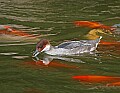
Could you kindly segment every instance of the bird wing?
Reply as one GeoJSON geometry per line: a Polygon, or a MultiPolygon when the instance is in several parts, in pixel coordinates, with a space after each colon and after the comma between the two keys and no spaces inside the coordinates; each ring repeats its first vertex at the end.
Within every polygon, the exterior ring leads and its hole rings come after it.
{"type": "Polygon", "coordinates": [[[90,46],[91,44],[87,41],[89,40],[82,40],[78,41],[73,41],[61,43],[60,45],[56,46],[58,48],[71,49],[83,46],[90,46]]]}

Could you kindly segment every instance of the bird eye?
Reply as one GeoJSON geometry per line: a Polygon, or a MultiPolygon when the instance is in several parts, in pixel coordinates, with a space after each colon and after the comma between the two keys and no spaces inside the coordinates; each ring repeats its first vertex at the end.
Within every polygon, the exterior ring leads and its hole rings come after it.
{"type": "Polygon", "coordinates": [[[43,45],[40,45],[39,48],[43,48],[43,45]]]}

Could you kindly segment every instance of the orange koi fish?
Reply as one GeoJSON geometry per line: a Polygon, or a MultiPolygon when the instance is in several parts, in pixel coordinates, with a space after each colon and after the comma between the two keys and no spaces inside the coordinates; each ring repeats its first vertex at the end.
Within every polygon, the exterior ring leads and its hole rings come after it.
{"type": "Polygon", "coordinates": [[[16,30],[12,30],[10,34],[21,36],[30,37],[35,37],[35,36],[22,31],[16,30]]]}
{"type": "Polygon", "coordinates": [[[25,32],[20,31],[18,30],[14,30],[10,31],[2,30],[1,32],[0,30],[0,34],[1,34],[14,35],[27,37],[36,37],[33,35],[31,35],[25,32]]]}
{"type": "Polygon", "coordinates": [[[105,86],[120,86],[120,82],[116,82],[114,83],[110,83],[105,86]]]}
{"type": "Polygon", "coordinates": [[[83,21],[75,21],[74,23],[76,26],[87,27],[94,29],[98,29],[98,28],[112,31],[116,29],[115,27],[107,26],[97,22],[83,21]]]}
{"type": "Polygon", "coordinates": [[[100,43],[98,44],[103,45],[120,45],[120,42],[114,42],[116,41],[110,42],[104,41],[100,41],[100,43]]]}
{"type": "Polygon", "coordinates": [[[118,82],[119,81],[120,83],[120,77],[104,76],[100,76],[92,75],[86,75],[84,76],[73,76],[72,78],[76,80],[79,80],[84,82],[97,83],[110,82],[118,82]]]}
{"type": "Polygon", "coordinates": [[[13,29],[9,26],[6,26],[0,25],[0,34],[4,34],[13,35],[21,36],[30,37],[36,37],[33,35],[31,35],[25,32],[13,29]]]}
{"type": "Polygon", "coordinates": [[[65,64],[59,62],[53,61],[47,63],[46,61],[46,63],[40,60],[36,62],[35,61],[27,62],[24,63],[31,66],[37,66],[37,67],[41,66],[46,67],[54,67],[67,68],[78,68],[76,66],[72,66],[65,64]]]}

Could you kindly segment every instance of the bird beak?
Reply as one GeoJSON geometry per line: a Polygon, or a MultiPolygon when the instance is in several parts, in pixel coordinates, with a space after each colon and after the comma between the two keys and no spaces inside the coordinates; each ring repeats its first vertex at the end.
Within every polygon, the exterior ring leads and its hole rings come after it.
{"type": "Polygon", "coordinates": [[[36,57],[40,52],[37,50],[35,51],[34,52],[32,57],[36,57]]]}

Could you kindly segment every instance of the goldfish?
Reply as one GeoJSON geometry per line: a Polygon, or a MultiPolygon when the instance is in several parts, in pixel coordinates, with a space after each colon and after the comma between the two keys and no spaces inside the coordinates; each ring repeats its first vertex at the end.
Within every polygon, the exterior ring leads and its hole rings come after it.
{"type": "Polygon", "coordinates": [[[88,27],[94,29],[103,29],[113,31],[117,28],[116,27],[108,26],[105,25],[97,22],[89,21],[74,21],[74,24],[77,26],[84,27],[88,27]]]}
{"type": "Polygon", "coordinates": [[[105,45],[120,45],[120,42],[114,42],[116,41],[111,42],[105,41],[100,41],[100,43],[98,44],[105,45]]]}
{"type": "Polygon", "coordinates": [[[110,82],[118,82],[119,81],[120,83],[120,77],[107,76],[103,76],[91,75],[84,75],[82,76],[73,76],[72,78],[76,80],[78,80],[84,82],[97,83],[110,82]]]}
{"type": "Polygon", "coordinates": [[[14,29],[12,27],[8,26],[0,25],[0,34],[14,35],[28,37],[34,37],[36,36],[26,33],[26,32],[14,29]]]}
{"type": "MultiPolygon", "coordinates": [[[[100,37],[99,34],[112,34],[111,30],[109,29],[104,28],[104,29],[99,29],[101,28],[100,25],[103,25],[99,23],[96,22],[89,22],[89,21],[75,21],[75,24],[77,24],[78,26],[85,26],[85,27],[95,28],[89,31],[87,35],[85,35],[85,36],[87,39],[91,39],[92,40],[96,39],[100,37]],[[99,27],[100,27],[100,28],[99,27]],[[106,30],[105,29],[106,29],[106,30]]],[[[110,43],[109,41],[102,41],[101,39],[100,43],[99,43],[100,45],[117,45],[120,44],[120,42],[117,42],[117,41],[111,41],[110,43]]],[[[115,28],[115,27],[111,27],[111,28],[115,28]]]]}

